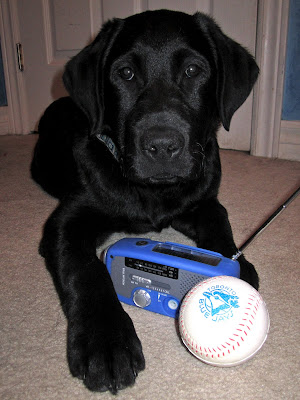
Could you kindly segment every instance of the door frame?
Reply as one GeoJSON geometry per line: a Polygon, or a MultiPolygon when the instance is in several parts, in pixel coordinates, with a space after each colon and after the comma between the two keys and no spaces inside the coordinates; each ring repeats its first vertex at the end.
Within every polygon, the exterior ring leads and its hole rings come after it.
{"type": "Polygon", "coordinates": [[[22,134],[26,133],[26,124],[27,114],[25,99],[23,96],[24,90],[24,86],[17,67],[16,60],[16,44],[19,40],[18,31],[18,21],[16,21],[16,11],[13,6],[13,2],[9,2],[9,0],[0,0],[0,26],[1,44],[3,56],[3,65],[6,89],[8,108],[8,127],[7,127],[9,134],[22,134]]]}
{"type": "MultiPolygon", "coordinates": [[[[254,90],[251,141],[251,154],[256,156],[277,157],[279,153],[280,133],[285,61],[288,21],[289,0],[258,0],[258,10],[256,52],[256,58],[261,68],[260,76],[254,90]]],[[[0,30],[4,64],[4,69],[9,110],[8,121],[10,134],[29,134],[26,102],[24,95],[24,84],[21,73],[17,68],[16,62],[15,45],[20,40],[19,25],[15,0],[0,0],[0,30]]],[[[141,11],[141,2],[135,0],[135,12],[141,11]]]]}
{"type": "Polygon", "coordinates": [[[256,59],[261,69],[260,76],[254,90],[251,142],[251,154],[256,156],[273,157],[278,157],[279,151],[282,110],[286,52],[288,26],[289,4],[290,0],[258,0],[258,12],[256,50],[256,59]]]}

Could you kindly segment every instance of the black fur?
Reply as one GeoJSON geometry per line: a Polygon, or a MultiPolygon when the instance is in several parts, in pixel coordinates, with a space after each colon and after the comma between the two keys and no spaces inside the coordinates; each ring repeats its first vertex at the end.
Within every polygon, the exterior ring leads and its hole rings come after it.
{"type": "MultiPolygon", "coordinates": [[[[39,137],[31,167],[33,178],[49,193],[61,201],[46,223],[40,251],[52,276],[68,321],[68,362],[73,375],[83,380],[88,388],[95,391],[109,390],[113,393],[134,383],[136,376],[145,366],[142,348],[130,318],[124,311],[118,300],[106,268],[96,256],[95,248],[104,242],[112,232],[142,233],[161,230],[171,226],[195,241],[197,246],[220,252],[225,256],[231,256],[236,250],[226,210],[217,200],[221,171],[216,133],[221,123],[228,131],[232,116],[248,96],[258,75],[258,67],[249,53],[237,43],[225,36],[212,19],[200,13],[191,16],[181,13],[161,10],[133,16],[123,20],[116,19],[106,23],[94,42],[85,48],[67,64],[64,75],[64,83],[71,96],[54,102],[46,111],[39,124],[39,137]],[[97,136],[100,132],[108,136],[115,142],[121,156],[118,162],[97,136]]],[[[254,267],[241,256],[241,278],[258,288],[258,278],[254,267]]]]}

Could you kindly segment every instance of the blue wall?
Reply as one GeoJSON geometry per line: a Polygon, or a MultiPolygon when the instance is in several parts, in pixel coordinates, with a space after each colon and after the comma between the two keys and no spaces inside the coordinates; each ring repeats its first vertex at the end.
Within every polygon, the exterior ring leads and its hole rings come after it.
{"type": "Polygon", "coordinates": [[[1,39],[0,41],[0,106],[4,106],[7,105],[7,101],[5,85],[4,75],[2,58],[1,43],[1,39]]]}
{"type": "Polygon", "coordinates": [[[286,65],[285,73],[284,92],[283,101],[282,120],[300,120],[300,0],[290,0],[290,2],[288,36],[287,48],[286,65]]]}

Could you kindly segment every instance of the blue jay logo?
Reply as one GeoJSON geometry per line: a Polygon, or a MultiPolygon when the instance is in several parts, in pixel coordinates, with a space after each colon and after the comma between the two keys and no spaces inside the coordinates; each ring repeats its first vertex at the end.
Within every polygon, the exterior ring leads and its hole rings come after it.
{"type": "Polygon", "coordinates": [[[216,322],[227,320],[233,316],[233,310],[240,307],[238,303],[239,298],[233,290],[229,287],[222,285],[215,285],[208,289],[207,291],[203,292],[203,298],[199,298],[199,305],[201,313],[203,314],[205,318],[210,318],[216,322]]]}

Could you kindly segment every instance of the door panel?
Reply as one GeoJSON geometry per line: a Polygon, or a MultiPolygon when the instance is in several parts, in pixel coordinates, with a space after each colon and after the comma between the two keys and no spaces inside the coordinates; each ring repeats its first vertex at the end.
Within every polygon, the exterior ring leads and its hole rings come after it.
{"type": "Polygon", "coordinates": [[[73,1],[71,6],[63,0],[45,0],[43,3],[43,11],[46,47],[48,59],[48,64],[53,65],[58,64],[63,65],[68,58],[73,56],[87,44],[87,40],[91,35],[90,8],[88,2],[85,0],[81,0],[73,1]]]}

